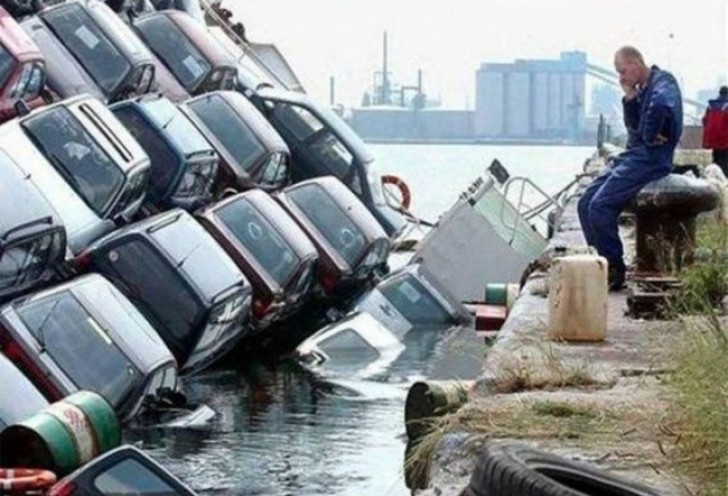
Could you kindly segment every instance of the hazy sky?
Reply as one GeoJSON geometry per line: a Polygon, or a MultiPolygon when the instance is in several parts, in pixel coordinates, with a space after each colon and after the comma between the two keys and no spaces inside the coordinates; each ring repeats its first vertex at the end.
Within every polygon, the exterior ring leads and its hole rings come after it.
{"type": "Polygon", "coordinates": [[[633,44],[643,52],[647,61],[673,71],[681,82],[685,95],[692,97],[697,90],[713,86],[728,75],[727,0],[479,0],[222,0],[245,24],[250,40],[275,43],[287,57],[309,93],[319,100],[329,101],[329,76],[336,77],[336,100],[350,106],[359,104],[364,91],[371,86],[374,71],[382,69],[382,31],[388,30],[390,71],[399,84],[416,84],[417,68],[423,69],[425,90],[431,96],[440,96],[447,107],[463,108],[474,105],[475,72],[482,62],[511,62],[517,58],[557,59],[561,51],[580,50],[587,52],[589,62],[611,69],[614,50],[624,44],[633,44]]]}

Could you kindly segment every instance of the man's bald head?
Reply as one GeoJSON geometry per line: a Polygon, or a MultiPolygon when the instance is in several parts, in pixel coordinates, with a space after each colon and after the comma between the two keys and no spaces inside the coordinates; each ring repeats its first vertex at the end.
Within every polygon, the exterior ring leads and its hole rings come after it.
{"type": "Polygon", "coordinates": [[[619,81],[626,92],[628,88],[635,88],[639,85],[644,85],[649,78],[650,70],[646,65],[643,57],[639,50],[632,46],[623,46],[616,51],[614,61],[615,69],[619,75],[619,81]]]}

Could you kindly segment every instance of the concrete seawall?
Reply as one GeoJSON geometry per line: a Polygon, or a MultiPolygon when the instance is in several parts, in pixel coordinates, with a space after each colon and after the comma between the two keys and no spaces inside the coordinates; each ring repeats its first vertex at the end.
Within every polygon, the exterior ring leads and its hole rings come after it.
{"type": "MultiPolygon", "coordinates": [[[[551,254],[558,247],[585,249],[576,211],[578,192],[568,202],[552,239],[537,268],[529,276],[511,313],[486,358],[482,375],[471,393],[471,401],[459,413],[456,432],[446,435],[433,456],[428,489],[414,492],[419,495],[457,495],[468,483],[480,446],[488,439],[505,439],[524,443],[574,459],[582,460],[630,479],[653,487],[662,494],[688,495],[690,483],[680,478],[672,465],[670,451],[676,442],[675,434],[669,429],[670,393],[664,384],[664,375],[670,371],[669,351],[675,339],[680,339],[680,324],[676,322],[635,320],[625,316],[626,292],[609,293],[607,339],[597,343],[572,343],[549,341],[547,333],[548,311],[548,268],[551,254]]],[[[596,171],[604,163],[596,157],[587,162],[586,167],[596,171]]],[[[633,245],[627,240],[624,246],[629,253],[633,245]]]]}

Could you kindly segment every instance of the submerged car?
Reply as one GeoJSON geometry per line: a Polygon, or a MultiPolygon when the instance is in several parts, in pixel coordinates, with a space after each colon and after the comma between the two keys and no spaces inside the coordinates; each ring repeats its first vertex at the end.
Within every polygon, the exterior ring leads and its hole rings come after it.
{"type": "Polygon", "coordinates": [[[47,407],[49,403],[33,384],[4,354],[0,353],[0,377],[2,377],[3,391],[2,399],[0,399],[0,433],[8,426],[26,419],[47,407]]]}
{"type": "Polygon", "coordinates": [[[15,103],[21,100],[25,101],[30,108],[35,108],[43,104],[41,93],[45,84],[45,60],[38,47],[13,18],[0,6],[0,123],[17,116],[15,103]]]}
{"type": "Polygon", "coordinates": [[[36,110],[21,118],[0,125],[0,149],[13,159],[24,175],[46,198],[58,214],[66,230],[69,249],[75,254],[91,242],[114,229],[117,223],[128,221],[140,207],[146,193],[149,170],[149,158],[133,137],[102,103],[86,94],[36,110]]]}
{"type": "Polygon", "coordinates": [[[196,95],[215,90],[233,89],[237,70],[228,54],[209,33],[204,25],[184,12],[173,10],[163,10],[139,17],[132,24],[147,45],[174,76],[190,95],[196,95]]]}
{"type": "Polygon", "coordinates": [[[35,15],[20,23],[46,56],[49,88],[61,98],[71,97],[83,92],[89,93],[106,102],[112,102],[148,92],[151,88],[154,78],[154,65],[150,51],[130,28],[112,10],[99,0],[68,0],[42,9],[35,15]]]}
{"type": "Polygon", "coordinates": [[[253,289],[252,315],[255,327],[259,329],[298,310],[305,301],[314,280],[318,252],[307,236],[279,204],[263,191],[253,190],[225,199],[197,213],[197,218],[226,251],[251,282],[253,289]]]}
{"type": "Polygon", "coordinates": [[[356,311],[367,312],[372,315],[401,339],[413,328],[448,328],[454,325],[469,322],[471,313],[444,288],[435,277],[418,264],[406,266],[395,273],[391,274],[381,281],[369,292],[360,298],[354,307],[356,311]]]}
{"type": "Polygon", "coordinates": [[[121,420],[128,420],[140,410],[145,399],[163,394],[163,390],[175,389],[177,384],[177,368],[173,356],[152,327],[122,293],[100,275],[90,274],[53,288],[15,300],[0,310],[0,348],[35,384],[50,402],[57,401],[79,390],[89,390],[101,394],[115,410],[121,420]]]}
{"type": "Polygon", "coordinates": [[[152,324],[174,355],[182,372],[191,373],[208,365],[231,347],[246,334],[251,302],[251,288],[249,282],[226,253],[192,216],[181,210],[171,210],[118,230],[92,244],[75,262],[80,270],[91,270],[103,274],[122,290],[152,324]]]}
{"type": "Polygon", "coordinates": [[[319,330],[307,339],[296,348],[297,358],[308,368],[315,371],[323,371],[337,375],[354,376],[361,378],[368,378],[384,372],[405,350],[404,344],[388,329],[368,313],[355,312],[338,321],[319,330]]]}
{"type": "Polygon", "coordinates": [[[164,210],[177,207],[187,210],[193,210],[212,201],[212,187],[218,171],[218,155],[207,140],[180,109],[166,98],[156,95],[148,95],[115,104],[109,108],[141,145],[150,158],[151,166],[149,190],[145,202],[154,211],[164,210]]]}
{"type": "Polygon", "coordinates": [[[140,450],[130,445],[123,445],[96,458],[59,481],[48,490],[45,496],[97,496],[128,495],[132,494],[194,496],[192,491],[153,459],[140,450]]]}
{"type": "Polygon", "coordinates": [[[289,182],[289,167],[290,155],[288,147],[277,132],[251,103],[239,93],[226,91],[216,91],[188,100],[181,108],[198,126],[201,131],[214,146],[221,158],[221,166],[216,191],[222,192],[229,188],[241,191],[256,187],[269,191],[280,189],[289,182]]]}
{"type": "Polygon", "coordinates": [[[320,253],[317,274],[319,285],[326,297],[348,298],[361,289],[364,284],[375,276],[387,271],[387,259],[390,248],[390,240],[381,226],[358,198],[335,177],[323,177],[292,185],[273,195],[309,236],[320,253]]]}
{"type": "Polygon", "coordinates": [[[37,285],[50,280],[54,275],[54,269],[64,261],[66,253],[66,232],[55,211],[43,195],[17,164],[4,152],[0,149],[0,301],[7,300],[33,289],[37,285]]]}

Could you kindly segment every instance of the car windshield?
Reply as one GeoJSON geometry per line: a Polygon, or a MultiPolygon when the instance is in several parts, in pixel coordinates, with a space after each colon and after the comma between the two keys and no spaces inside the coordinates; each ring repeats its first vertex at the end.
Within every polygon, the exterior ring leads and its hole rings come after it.
{"type": "Polygon", "coordinates": [[[320,184],[312,183],[304,186],[293,188],[287,194],[328,242],[344,259],[352,267],[357,263],[366,247],[366,240],[364,234],[320,184]]]}
{"type": "Polygon", "coordinates": [[[38,279],[42,274],[50,261],[58,255],[62,247],[62,233],[58,230],[47,233],[11,244],[0,253],[0,291],[30,281],[38,279]]]}
{"type": "Polygon", "coordinates": [[[391,304],[413,325],[449,325],[452,319],[446,310],[435,298],[424,285],[411,275],[407,274],[403,277],[396,277],[381,284],[378,289],[391,304]]]}
{"type": "Polygon", "coordinates": [[[99,216],[105,217],[124,182],[124,177],[121,171],[108,155],[97,143],[75,117],[64,106],[57,106],[23,122],[22,126],[39,149],[63,177],[99,216]]]}
{"type": "Polygon", "coordinates": [[[119,286],[144,314],[169,347],[171,342],[177,351],[188,348],[191,344],[192,336],[202,311],[193,291],[184,281],[178,270],[164,257],[142,240],[134,240],[111,249],[106,257],[113,273],[114,281],[119,280],[119,286]]]}
{"type": "Polygon", "coordinates": [[[15,308],[18,314],[40,345],[42,350],[50,356],[79,389],[93,390],[104,396],[113,406],[118,407],[141,379],[140,372],[123,352],[118,347],[102,324],[68,291],[63,291],[15,308]]]}
{"type": "Polygon", "coordinates": [[[350,328],[345,328],[319,342],[317,346],[328,358],[326,362],[326,367],[331,370],[340,371],[349,371],[364,367],[380,358],[380,352],[368,342],[357,332],[350,328]]]}
{"type": "Polygon", "coordinates": [[[1,44],[0,47],[0,86],[4,86],[6,83],[12,71],[14,64],[15,64],[15,60],[1,44]]]}
{"type": "Polygon", "coordinates": [[[131,65],[80,4],[70,3],[46,12],[41,15],[51,29],[94,80],[104,91],[107,96],[111,96],[115,94],[131,69],[131,65]]]}
{"type": "Polygon", "coordinates": [[[211,66],[195,46],[171,19],[164,15],[155,15],[150,17],[139,20],[135,24],[145,42],[170,70],[182,85],[190,92],[194,92],[211,71],[211,66]]]}
{"type": "Polygon", "coordinates": [[[153,471],[133,458],[122,459],[122,460],[101,472],[93,481],[94,486],[100,494],[109,495],[168,496],[182,494],[173,488],[153,471]]]}
{"type": "Polygon", "coordinates": [[[168,192],[177,173],[182,166],[180,159],[168,143],[163,139],[155,128],[142,116],[140,112],[130,106],[124,106],[113,110],[114,115],[120,120],[149,156],[151,165],[150,183],[152,196],[157,198],[162,197],[168,192]]]}
{"type": "Polygon", "coordinates": [[[266,151],[263,145],[250,128],[231,106],[226,103],[223,98],[218,95],[210,95],[188,103],[189,107],[222,145],[233,158],[239,167],[244,171],[248,170],[259,161],[266,151]]]}

